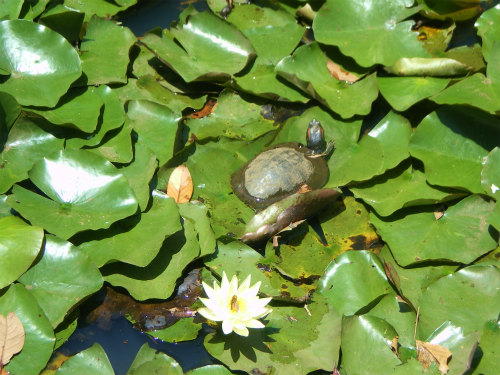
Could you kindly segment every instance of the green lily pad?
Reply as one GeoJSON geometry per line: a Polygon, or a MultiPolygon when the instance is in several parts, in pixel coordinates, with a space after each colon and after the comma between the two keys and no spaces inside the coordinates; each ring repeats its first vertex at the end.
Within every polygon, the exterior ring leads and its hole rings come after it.
{"type": "Polygon", "coordinates": [[[423,6],[421,13],[431,19],[443,20],[450,19],[454,21],[465,21],[475,17],[481,13],[483,9],[479,1],[472,0],[468,1],[454,0],[425,0],[420,2],[423,6]]]}
{"type": "Polygon", "coordinates": [[[260,59],[262,64],[271,64],[275,65],[282,58],[290,54],[299,43],[305,31],[304,27],[297,23],[296,19],[286,11],[279,9],[273,9],[252,4],[245,6],[238,6],[233,9],[227,18],[227,21],[237,27],[251,43],[260,59]],[[272,44],[273,48],[269,48],[272,44]]]}
{"type": "Polygon", "coordinates": [[[428,57],[427,53],[417,38],[417,34],[412,31],[414,22],[405,19],[419,11],[418,7],[409,8],[414,2],[406,0],[393,1],[389,0],[378,2],[376,6],[371,1],[365,0],[353,2],[348,0],[337,1],[327,0],[317,13],[313,23],[313,28],[316,40],[321,43],[339,46],[343,54],[353,57],[359,65],[367,67],[378,63],[390,67],[399,57],[428,57]]]}
{"type": "Polygon", "coordinates": [[[72,82],[80,76],[82,71],[79,55],[65,38],[45,26],[23,20],[0,21],[0,49],[6,51],[0,57],[0,69],[6,70],[10,76],[0,87],[0,91],[10,93],[20,104],[52,107],[56,105],[60,97],[65,94],[72,82]]]}
{"type": "Polygon", "coordinates": [[[98,147],[86,148],[87,151],[103,157],[107,160],[114,163],[127,163],[131,162],[133,158],[132,134],[132,125],[129,121],[125,121],[125,124],[119,129],[112,133],[112,136],[108,135],[98,147]]]}
{"type": "Polygon", "coordinates": [[[329,304],[334,307],[337,312],[342,315],[352,315],[384,295],[392,291],[392,289],[388,281],[382,264],[376,255],[368,251],[349,251],[340,255],[327,266],[322,276],[319,280],[318,292],[325,297],[329,304]]]}
{"type": "Polygon", "coordinates": [[[38,303],[53,326],[56,327],[61,323],[68,312],[85,297],[96,292],[101,288],[103,281],[102,277],[97,268],[86,255],[80,252],[70,243],[53,236],[46,236],[43,255],[39,261],[18,279],[36,299],[38,303]]]}
{"type": "Polygon", "coordinates": [[[398,342],[401,346],[410,347],[414,345],[414,330],[416,322],[416,312],[412,310],[411,306],[404,302],[394,293],[391,293],[386,295],[368,312],[363,316],[371,316],[383,319],[395,329],[399,337],[398,342]]]}
{"type": "Polygon", "coordinates": [[[166,106],[151,102],[142,100],[129,101],[127,115],[130,120],[134,130],[138,134],[139,142],[148,147],[153,151],[158,160],[160,166],[172,158],[177,130],[180,117],[166,106]]]}
{"type": "Polygon", "coordinates": [[[410,154],[423,161],[426,177],[430,184],[466,189],[474,193],[483,193],[480,176],[482,168],[482,160],[492,148],[498,145],[500,137],[500,130],[497,125],[499,119],[483,112],[464,107],[452,106],[443,106],[426,116],[419,125],[410,140],[410,154]]]}
{"type": "Polygon", "coordinates": [[[391,106],[393,108],[398,111],[404,111],[420,101],[437,93],[446,88],[446,87],[451,80],[446,78],[426,77],[377,77],[377,83],[381,93],[391,106]]]}
{"type": "Polygon", "coordinates": [[[31,226],[27,224],[22,220],[13,216],[7,216],[0,219],[0,257],[2,260],[2,271],[0,274],[0,289],[3,288],[16,280],[28,269],[38,255],[44,236],[42,228],[31,226]]]}
{"type": "Polygon", "coordinates": [[[286,57],[277,64],[276,70],[279,74],[302,90],[325,104],[344,118],[349,118],[357,114],[367,115],[370,112],[372,103],[378,97],[378,89],[375,75],[370,75],[361,80],[351,84],[335,79],[328,70],[327,65],[327,59],[317,43],[312,43],[300,47],[290,56],[286,57]]]}
{"type": "Polygon", "coordinates": [[[137,209],[137,201],[125,177],[117,171],[115,167],[103,158],[83,150],[66,150],[45,158],[34,165],[30,173],[30,178],[40,190],[46,194],[50,199],[44,197],[16,185],[13,190],[14,194],[9,196],[8,204],[35,225],[39,225],[61,238],[66,239],[78,232],[88,229],[95,229],[108,228],[112,223],[135,213],[137,209]]]}
{"type": "Polygon", "coordinates": [[[137,142],[134,146],[135,151],[134,156],[134,161],[127,166],[120,169],[120,172],[124,174],[128,181],[138,201],[140,207],[142,211],[145,211],[148,205],[151,196],[149,184],[157,168],[158,164],[156,157],[148,147],[143,145],[142,142],[137,142]]]}
{"type": "Polygon", "coordinates": [[[79,309],[77,308],[71,312],[68,316],[66,316],[62,323],[60,323],[54,332],[56,341],[55,340],[54,350],[55,350],[65,343],[74,332],[77,326],[79,313],[79,309]]]}
{"type": "Polygon", "coordinates": [[[364,316],[356,316],[344,317],[342,323],[342,337],[341,341],[342,357],[342,367],[348,374],[378,374],[382,375],[390,373],[391,369],[401,364],[401,361],[391,349],[391,342],[398,334],[394,328],[387,322],[384,319],[373,316],[366,315],[364,316]]]}
{"type": "Polygon", "coordinates": [[[493,197],[498,201],[500,200],[500,171],[498,167],[500,166],[500,147],[495,147],[488,155],[484,161],[484,165],[483,169],[481,173],[481,183],[483,187],[487,194],[493,197]]]}
{"type": "Polygon", "coordinates": [[[43,311],[38,305],[36,300],[22,284],[17,283],[11,285],[0,297],[0,314],[6,316],[10,312],[14,312],[21,321],[25,332],[25,340],[23,348],[21,352],[13,357],[5,367],[5,370],[13,374],[38,374],[45,366],[52,354],[55,339],[51,324],[45,316],[43,311]]]}
{"type": "Polygon", "coordinates": [[[235,77],[235,86],[239,89],[261,97],[277,100],[306,103],[305,102],[309,101],[309,97],[305,96],[302,92],[286,80],[278,75],[275,70],[275,66],[261,63],[260,57],[257,57],[252,67],[248,73],[240,77],[235,77]]]}
{"type": "Polygon", "coordinates": [[[7,132],[7,129],[10,129],[20,114],[21,112],[21,107],[13,96],[4,92],[0,92],[0,141],[3,141],[4,137],[1,132],[7,132]]]}
{"type": "Polygon", "coordinates": [[[156,373],[159,374],[180,375],[184,374],[181,367],[175,360],[164,353],[159,352],[152,348],[150,348],[148,344],[144,344],[139,350],[133,362],[127,372],[127,375],[143,375],[156,373]]]}
{"type": "Polygon", "coordinates": [[[12,216],[12,211],[10,207],[6,202],[7,196],[8,195],[0,195],[0,218],[10,216],[12,216]]]}
{"type": "Polygon", "coordinates": [[[496,320],[487,321],[484,325],[479,344],[482,355],[477,367],[474,368],[473,374],[481,374],[494,373],[500,371],[500,328],[496,320]]]}
{"type": "Polygon", "coordinates": [[[320,212],[317,217],[324,237],[320,238],[313,228],[305,223],[298,228],[290,232],[284,232],[280,235],[286,239],[280,244],[279,249],[275,250],[270,241],[266,247],[266,263],[277,269],[282,274],[294,279],[305,279],[311,281],[316,280],[322,275],[325,268],[340,254],[352,249],[359,250],[368,249],[371,243],[377,240],[377,236],[369,224],[369,213],[361,203],[357,202],[351,197],[346,197],[341,201],[337,201],[320,212]]]}
{"type": "MultiPolygon", "coordinates": [[[[127,79],[126,74],[129,61],[129,50],[136,41],[135,35],[126,27],[119,26],[112,21],[93,16],[88,23],[85,34],[80,47],[81,52],[82,69],[86,76],[88,85],[104,84],[111,83],[126,83],[127,79]]],[[[65,3],[71,8],[78,9],[78,7],[72,7],[71,4],[65,3]]]]}
{"type": "Polygon", "coordinates": [[[208,365],[206,366],[200,367],[189,371],[184,374],[188,375],[229,375],[233,374],[232,372],[222,365],[208,365]]]}
{"type": "Polygon", "coordinates": [[[43,117],[53,124],[71,127],[75,127],[86,133],[90,133],[94,131],[97,125],[98,120],[103,102],[100,96],[96,93],[96,89],[91,87],[82,89],[78,88],[69,90],[60,100],[56,107],[49,109],[29,109],[30,112],[36,113],[43,117]]]}
{"type": "Polygon", "coordinates": [[[225,364],[232,370],[240,370],[250,372],[255,369],[264,374],[272,367],[277,371],[293,375],[301,375],[317,369],[332,371],[338,359],[338,353],[340,341],[340,325],[341,317],[322,300],[320,298],[308,306],[310,314],[303,307],[289,307],[285,306],[273,307],[273,311],[263,319],[266,327],[262,329],[251,329],[248,337],[242,337],[235,334],[225,335],[219,332],[207,335],[204,342],[207,350],[211,355],[225,364]]]}
{"type": "Polygon", "coordinates": [[[185,208],[183,214],[183,225],[184,231],[179,231],[166,239],[157,255],[147,266],[143,267],[117,262],[104,266],[101,270],[105,280],[113,285],[125,287],[134,299],[141,300],[156,298],[164,299],[171,296],[175,288],[177,281],[181,278],[183,271],[191,262],[208,253],[214,252],[216,248],[200,248],[201,241],[206,242],[208,236],[205,232],[210,224],[207,215],[203,219],[207,224],[196,222],[202,219],[198,212],[191,216],[189,210],[185,208]]]}
{"type": "Polygon", "coordinates": [[[77,149],[85,146],[90,147],[99,145],[107,133],[123,125],[125,118],[125,111],[115,91],[105,85],[101,85],[98,87],[93,89],[96,94],[99,95],[104,104],[104,108],[102,114],[99,118],[97,128],[91,136],[87,136],[83,138],[66,138],[65,149],[77,149]]]}
{"type": "Polygon", "coordinates": [[[494,43],[500,41],[500,24],[498,21],[498,17],[500,17],[500,5],[498,4],[492,8],[481,14],[481,15],[477,20],[475,24],[478,34],[482,40],[482,50],[485,60],[495,65],[495,60],[490,59],[491,49],[494,43]]]}
{"type": "Polygon", "coordinates": [[[148,332],[148,334],[155,338],[163,341],[174,342],[188,341],[196,339],[198,335],[201,328],[202,328],[200,323],[193,323],[194,318],[190,318],[183,318],[178,321],[174,324],[164,329],[148,332]]]}
{"type": "Polygon", "coordinates": [[[496,203],[494,211],[491,214],[488,219],[488,224],[492,225],[496,230],[500,232],[500,200],[496,203]]]}
{"type": "Polygon", "coordinates": [[[388,244],[398,263],[403,266],[430,260],[444,260],[467,264],[496,247],[496,242],[489,232],[486,220],[494,208],[494,202],[488,202],[478,195],[471,195],[446,210],[441,218],[437,220],[431,210],[399,215],[383,219],[372,213],[370,220],[383,240],[388,244]]]}
{"type": "Polygon", "coordinates": [[[5,192],[10,189],[13,183],[26,179],[28,176],[28,172],[32,167],[34,163],[42,159],[44,156],[49,155],[55,151],[62,149],[64,141],[45,131],[29,118],[21,115],[16,121],[10,130],[8,137],[0,157],[0,166],[0,192],[5,192]]]}
{"type": "Polygon", "coordinates": [[[415,309],[418,309],[420,302],[420,298],[422,294],[430,284],[442,277],[453,273],[457,269],[457,265],[433,265],[425,266],[425,265],[409,268],[402,267],[395,261],[393,255],[386,244],[382,249],[379,256],[389,277],[399,294],[412,304],[415,309]]]}
{"type": "Polygon", "coordinates": [[[39,19],[39,22],[44,25],[49,27],[63,36],[71,43],[75,43],[79,38],[80,30],[81,30],[85,14],[83,13],[67,7],[62,4],[58,4],[43,13],[39,19]]]}
{"type": "Polygon", "coordinates": [[[247,140],[255,139],[268,132],[275,129],[273,121],[265,119],[262,115],[262,107],[254,103],[246,101],[231,90],[225,90],[221,92],[214,110],[207,116],[197,119],[193,118],[189,118],[185,123],[191,134],[195,136],[197,140],[202,140],[206,138],[224,136],[228,138],[247,140]]]}
{"type": "Polygon", "coordinates": [[[125,10],[131,6],[137,3],[137,0],[122,0],[111,2],[99,0],[87,0],[84,2],[77,0],[64,0],[64,5],[69,8],[78,10],[87,14],[95,14],[100,17],[109,17],[114,15],[121,11],[125,10]]]}
{"type": "Polygon", "coordinates": [[[420,337],[426,337],[447,320],[451,321],[452,324],[462,328],[465,334],[476,331],[481,332],[485,323],[490,320],[497,320],[500,312],[500,272],[497,267],[476,265],[464,268],[453,274],[441,278],[429,286],[421,296],[420,307],[420,316],[418,330],[420,337]],[[467,303],[467,308],[463,308],[464,303],[467,303]]]}
{"type": "MultiPolygon", "coordinates": [[[[493,114],[500,113],[500,67],[493,62],[487,65],[486,72],[486,76],[481,73],[477,73],[460,81],[449,87],[445,90],[430,98],[433,101],[439,104],[458,104],[471,105],[493,114]]],[[[500,58],[500,41],[493,44],[490,50],[492,61],[498,61],[500,58]]]]}
{"type": "Polygon", "coordinates": [[[396,166],[402,161],[410,156],[408,148],[410,138],[412,131],[409,121],[404,117],[392,111],[390,111],[367,135],[378,140],[384,152],[383,161],[383,169],[385,170],[390,169],[396,166]]]}
{"type": "Polygon", "coordinates": [[[200,252],[199,257],[202,257],[206,255],[213,254],[216,248],[216,239],[211,224],[209,211],[206,206],[198,201],[193,201],[188,203],[178,204],[179,212],[183,219],[192,221],[194,223],[194,227],[197,233],[197,237],[200,247],[200,252]]]}
{"type": "Polygon", "coordinates": [[[239,30],[215,16],[207,12],[197,13],[188,17],[185,23],[176,28],[172,28],[170,32],[164,29],[162,37],[149,33],[140,41],[146,46],[165,63],[178,73],[187,82],[211,79],[226,80],[232,75],[242,70],[255,54],[253,47],[239,30]],[[174,37],[182,46],[175,43],[174,37]]]}
{"type": "Polygon", "coordinates": [[[21,11],[23,5],[23,1],[15,0],[5,0],[0,11],[0,20],[4,20],[9,19],[14,20],[18,18],[21,11]]]}
{"type": "Polygon", "coordinates": [[[136,82],[136,87],[143,92],[144,97],[140,97],[136,99],[144,99],[163,105],[168,105],[168,107],[178,115],[187,108],[200,109],[206,101],[207,95],[201,95],[198,93],[188,95],[184,95],[172,91],[157,81],[156,78],[150,75],[143,75],[136,82]]]}
{"type": "Polygon", "coordinates": [[[113,375],[115,374],[107,356],[103,348],[98,343],[94,343],[91,347],[71,357],[63,363],[61,367],[57,370],[57,374],[66,375],[88,374],[89,375],[113,375]]]}
{"type": "Polygon", "coordinates": [[[350,188],[354,195],[373,207],[378,215],[383,216],[388,216],[400,209],[408,207],[434,204],[447,201],[465,195],[465,192],[450,189],[435,187],[428,184],[424,173],[414,167],[410,160],[389,171],[368,181],[356,185],[350,188]]]}
{"type": "Polygon", "coordinates": [[[108,229],[97,233],[97,239],[82,243],[78,248],[87,254],[98,267],[114,261],[118,261],[142,267],[147,266],[157,255],[165,238],[182,229],[179,214],[174,200],[163,193],[155,191],[153,195],[153,202],[151,208],[146,212],[136,215],[114,224],[108,229]]]}

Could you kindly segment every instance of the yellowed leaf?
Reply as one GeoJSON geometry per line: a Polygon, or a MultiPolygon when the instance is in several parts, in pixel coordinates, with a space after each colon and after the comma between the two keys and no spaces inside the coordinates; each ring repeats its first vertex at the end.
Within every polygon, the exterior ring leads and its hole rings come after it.
{"type": "Polygon", "coordinates": [[[416,339],[417,357],[418,360],[426,370],[434,361],[438,366],[438,368],[443,375],[447,373],[449,369],[447,364],[453,354],[446,348],[442,346],[425,342],[416,339]]]}
{"type": "Polygon", "coordinates": [[[446,207],[443,205],[442,204],[439,208],[434,211],[434,216],[436,221],[443,217],[446,210],[446,207]]]}
{"type": "Polygon", "coordinates": [[[25,332],[22,323],[14,312],[10,312],[6,317],[0,314],[0,367],[8,363],[13,355],[19,352],[23,348],[25,339],[25,332]]]}
{"type": "Polygon", "coordinates": [[[331,75],[336,79],[352,83],[357,81],[360,78],[355,75],[347,71],[343,70],[340,66],[329,59],[327,59],[327,67],[331,75]]]}
{"type": "Polygon", "coordinates": [[[173,198],[178,203],[185,203],[190,201],[193,191],[193,184],[192,179],[190,173],[188,169],[185,165],[181,165],[175,168],[170,177],[167,187],[167,195],[173,198]]]}
{"type": "Polygon", "coordinates": [[[398,351],[398,344],[399,336],[395,336],[392,340],[391,345],[391,349],[394,353],[397,356],[399,356],[398,351]]]}

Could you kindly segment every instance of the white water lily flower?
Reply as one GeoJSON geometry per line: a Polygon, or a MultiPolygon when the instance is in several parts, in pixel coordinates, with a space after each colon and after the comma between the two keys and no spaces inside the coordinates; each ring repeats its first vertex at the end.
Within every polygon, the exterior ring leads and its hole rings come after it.
{"type": "Polygon", "coordinates": [[[260,281],[250,287],[250,274],[238,288],[238,280],[236,276],[233,276],[230,283],[224,271],[220,287],[215,280],[213,289],[203,281],[203,287],[208,298],[199,298],[206,307],[199,308],[197,312],[209,320],[218,321],[222,321],[222,329],[225,335],[229,334],[233,331],[239,335],[244,336],[248,336],[249,332],[247,328],[264,328],[264,324],[257,320],[268,314],[273,310],[265,306],[270,302],[271,298],[259,298],[257,295],[261,283],[260,281]]]}

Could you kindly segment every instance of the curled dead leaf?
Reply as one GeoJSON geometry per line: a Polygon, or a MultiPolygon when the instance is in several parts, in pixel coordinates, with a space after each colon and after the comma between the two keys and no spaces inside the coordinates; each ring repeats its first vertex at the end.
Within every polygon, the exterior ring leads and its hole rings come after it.
{"type": "Polygon", "coordinates": [[[185,165],[181,165],[174,169],[174,170],[170,176],[169,181],[167,187],[167,195],[173,198],[176,203],[185,203],[189,202],[193,193],[193,182],[190,173],[188,169],[185,165]]]}
{"type": "Polygon", "coordinates": [[[446,348],[442,346],[425,342],[416,339],[417,357],[418,360],[426,370],[434,361],[438,365],[438,369],[443,375],[447,373],[449,369],[447,364],[453,354],[446,348]]]}
{"type": "Polygon", "coordinates": [[[442,205],[434,211],[434,216],[436,221],[443,217],[446,210],[446,207],[443,205],[442,205]]]}
{"type": "Polygon", "coordinates": [[[0,368],[9,363],[11,357],[21,351],[24,345],[25,339],[25,332],[21,321],[14,312],[10,312],[6,317],[0,314],[0,368]]]}
{"type": "Polygon", "coordinates": [[[359,77],[347,71],[343,70],[340,66],[329,59],[327,59],[327,67],[331,75],[335,78],[339,80],[348,82],[353,83],[360,79],[359,78],[359,77]]]}
{"type": "Polygon", "coordinates": [[[398,351],[398,344],[399,336],[395,336],[392,340],[391,345],[391,349],[396,356],[399,356],[398,351]]]}

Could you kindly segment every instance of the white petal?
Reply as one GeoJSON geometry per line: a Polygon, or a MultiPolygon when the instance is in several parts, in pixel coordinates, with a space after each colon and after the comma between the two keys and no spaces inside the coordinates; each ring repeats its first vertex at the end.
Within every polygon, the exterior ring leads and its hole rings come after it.
{"type": "Polygon", "coordinates": [[[213,311],[206,308],[200,308],[197,310],[197,314],[198,313],[207,319],[215,321],[218,321],[223,320],[213,313],[213,311]]]}
{"type": "Polygon", "coordinates": [[[216,297],[216,293],[214,289],[209,286],[204,282],[202,282],[203,288],[207,296],[207,297],[212,299],[216,297]]]}
{"type": "Polygon", "coordinates": [[[248,275],[246,279],[243,282],[238,289],[238,295],[244,294],[247,289],[249,288],[251,279],[251,275],[248,275]]]}
{"type": "Polygon", "coordinates": [[[233,330],[233,326],[232,322],[228,319],[222,322],[222,327],[223,333],[227,335],[231,333],[233,330]]]}
{"type": "Polygon", "coordinates": [[[259,281],[251,287],[247,289],[244,293],[244,298],[249,299],[255,298],[256,297],[260,287],[261,283],[260,281],[259,281]]]}
{"type": "Polygon", "coordinates": [[[230,297],[231,299],[233,295],[237,295],[238,287],[238,279],[236,275],[234,275],[231,280],[229,285],[228,292],[227,292],[230,297]]]}
{"type": "Polygon", "coordinates": [[[259,321],[255,319],[248,321],[245,323],[248,328],[264,328],[265,326],[264,324],[259,321]]]}
{"type": "Polygon", "coordinates": [[[249,334],[249,332],[247,328],[243,324],[238,326],[235,325],[233,328],[234,332],[241,336],[247,337],[249,334]]]}

